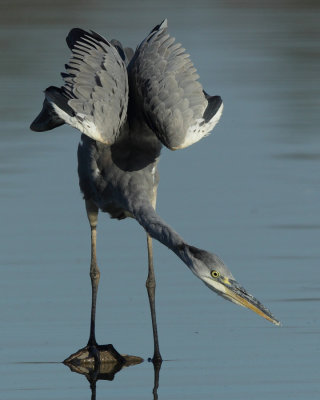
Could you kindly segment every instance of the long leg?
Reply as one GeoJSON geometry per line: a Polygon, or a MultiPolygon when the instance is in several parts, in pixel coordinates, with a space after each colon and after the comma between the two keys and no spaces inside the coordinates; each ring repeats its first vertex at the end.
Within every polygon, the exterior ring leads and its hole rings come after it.
{"type": "Polygon", "coordinates": [[[97,264],[96,255],[96,231],[98,215],[98,209],[95,204],[88,200],[86,200],[86,208],[88,219],[90,224],[91,232],[91,255],[90,274],[92,290],[91,318],[90,329],[90,334],[89,338],[88,345],[96,347],[97,345],[95,334],[95,325],[96,307],[96,303],[98,288],[100,277],[100,272],[97,264]]]}
{"type": "Polygon", "coordinates": [[[154,342],[154,353],[152,361],[155,363],[161,363],[162,359],[159,348],[158,334],[157,329],[156,317],[155,304],[155,290],[156,286],[153,261],[152,239],[147,233],[148,260],[148,275],[146,283],[146,286],[148,294],[152,321],[153,334],[154,342]]]}
{"type": "Polygon", "coordinates": [[[116,351],[112,344],[102,345],[98,345],[96,341],[95,331],[96,304],[98,288],[100,277],[100,272],[97,264],[96,255],[96,231],[98,216],[98,209],[92,201],[86,199],[86,209],[91,231],[91,253],[90,274],[92,290],[91,318],[90,327],[90,334],[87,346],[70,355],[64,362],[68,365],[74,363],[78,364],[93,357],[95,362],[95,368],[99,368],[100,362],[116,362],[122,365],[126,362],[124,357],[116,351]]]}

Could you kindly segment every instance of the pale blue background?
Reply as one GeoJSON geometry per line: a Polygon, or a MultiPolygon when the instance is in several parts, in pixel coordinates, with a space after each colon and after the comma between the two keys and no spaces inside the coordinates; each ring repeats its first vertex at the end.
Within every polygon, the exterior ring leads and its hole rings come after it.
{"type": "MultiPolygon", "coordinates": [[[[89,383],[82,377],[72,373],[59,362],[86,343],[89,331],[90,286],[89,279],[89,229],[77,182],[76,153],[79,134],[66,126],[49,133],[39,134],[29,131],[29,125],[41,107],[46,86],[62,84],[59,74],[70,55],[64,40],[70,28],[77,26],[97,31],[110,39],[114,37],[134,48],[156,24],[167,16],[171,33],[187,48],[199,72],[203,86],[211,94],[221,94],[225,104],[224,116],[212,135],[186,150],[174,153],[164,150],[160,164],[158,211],[189,243],[219,254],[242,284],[274,312],[283,324],[279,329],[252,313],[219,298],[196,279],[174,254],[159,244],[155,244],[155,260],[157,279],[157,306],[161,351],[165,359],[160,376],[159,399],[318,399],[320,394],[319,243],[320,222],[319,211],[320,158],[319,115],[320,6],[318,1],[87,1],[0,1],[0,133],[1,137],[0,156],[0,305],[0,399],[89,399],[89,383]]],[[[113,343],[120,352],[152,357],[152,335],[147,298],[144,285],[147,269],[145,234],[135,220],[113,221],[103,214],[99,224],[98,260],[102,272],[97,313],[97,337],[100,343],[113,343]]],[[[152,399],[153,366],[146,362],[119,373],[113,382],[98,382],[97,399],[152,399]]]]}

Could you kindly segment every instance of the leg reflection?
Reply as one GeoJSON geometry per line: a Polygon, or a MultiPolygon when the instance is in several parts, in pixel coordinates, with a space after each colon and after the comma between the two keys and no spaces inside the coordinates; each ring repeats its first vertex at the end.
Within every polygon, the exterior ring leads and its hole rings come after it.
{"type": "Polygon", "coordinates": [[[158,400],[158,395],[159,381],[160,371],[162,363],[163,362],[153,362],[154,370],[154,381],[153,394],[153,398],[154,400],[158,400]]]}

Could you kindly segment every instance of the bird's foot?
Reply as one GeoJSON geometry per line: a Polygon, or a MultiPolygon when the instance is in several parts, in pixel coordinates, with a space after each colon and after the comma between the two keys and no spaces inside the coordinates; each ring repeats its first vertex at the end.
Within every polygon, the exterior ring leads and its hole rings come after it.
{"type": "Polygon", "coordinates": [[[88,345],[74,353],[64,360],[64,364],[83,365],[89,364],[97,366],[103,363],[110,363],[119,364],[123,365],[129,363],[138,363],[143,361],[143,359],[139,357],[126,355],[122,355],[114,348],[112,344],[105,345],[89,344],[88,345]]]}

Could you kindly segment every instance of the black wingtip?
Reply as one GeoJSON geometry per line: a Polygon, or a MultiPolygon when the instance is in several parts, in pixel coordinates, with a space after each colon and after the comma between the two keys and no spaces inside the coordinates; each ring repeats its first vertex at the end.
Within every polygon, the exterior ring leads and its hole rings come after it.
{"type": "Polygon", "coordinates": [[[76,42],[80,40],[84,35],[89,34],[88,32],[80,28],[75,28],[71,29],[66,39],[67,44],[71,51],[74,47],[76,42]]]}
{"type": "Polygon", "coordinates": [[[46,98],[43,103],[43,107],[40,113],[39,114],[31,124],[30,127],[31,130],[37,132],[42,132],[54,129],[55,128],[64,124],[65,123],[55,112],[52,106],[48,101],[46,98]]]}
{"type": "Polygon", "coordinates": [[[59,88],[54,86],[49,86],[45,91],[45,99],[43,103],[43,108],[39,114],[30,126],[30,129],[37,132],[41,132],[51,130],[65,123],[65,121],[57,115],[52,104],[52,103],[58,106],[62,110],[68,114],[72,117],[75,115],[74,111],[68,104],[68,99],[64,93],[63,88],[59,88]]]}
{"type": "Polygon", "coordinates": [[[90,32],[84,30],[80,28],[73,28],[71,30],[66,38],[66,40],[68,47],[72,50],[77,42],[82,41],[85,36],[90,37],[98,41],[98,42],[102,42],[110,46],[109,42],[103,37],[97,33],[91,30],[90,31],[90,32]]]}
{"type": "Polygon", "coordinates": [[[64,88],[58,88],[54,86],[49,86],[45,91],[45,95],[47,99],[55,104],[61,109],[71,116],[71,117],[75,116],[75,112],[73,110],[68,104],[68,99],[64,90],[64,88]]]}
{"type": "Polygon", "coordinates": [[[220,96],[208,96],[205,92],[205,95],[208,101],[208,105],[203,115],[205,122],[206,123],[211,120],[216,113],[217,113],[221,106],[223,102],[220,96]]]}
{"type": "Polygon", "coordinates": [[[150,34],[161,29],[163,29],[168,27],[168,23],[167,19],[168,18],[164,19],[161,23],[157,25],[151,30],[150,34]]]}

